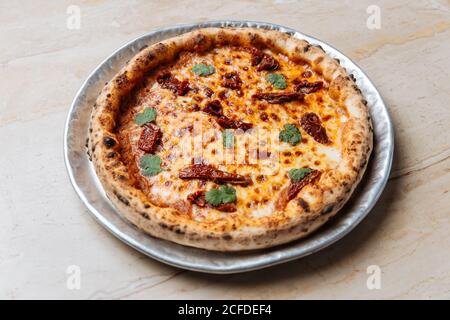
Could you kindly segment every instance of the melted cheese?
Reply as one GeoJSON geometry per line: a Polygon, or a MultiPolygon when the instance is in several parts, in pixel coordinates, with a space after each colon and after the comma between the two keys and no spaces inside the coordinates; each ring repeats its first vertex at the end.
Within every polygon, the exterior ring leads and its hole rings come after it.
{"type": "Polygon", "coordinates": [[[191,207],[186,200],[188,194],[198,190],[207,190],[218,186],[214,183],[195,180],[183,180],[178,178],[178,172],[187,165],[200,162],[210,163],[225,171],[251,176],[254,184],[247,187],[235,186],[237,193],[237,214],[257,218],[273,214],[274,204],[282,189],[290,182],[286,172],[293,168],[308,167],[321,170],[332,169],[340,162],[341,147],[340,142],[340,129],[347,113],[345,109],[330,98],[327,92],[328,85],[322,77],[311,70],[309,66],[292,62],[284,56],[268,51],[280,64],[280,69],[274,72],[283,74],[287,78],[288,87],[284,90],[275,89],[266,81],[267,71],[258,72],[251,66],[249,53],[233,46],[215,49],[203,55],[184,53],[173,64],[163,67],[180,80],[188,79],[193,89],[185,96],[177,96],[172,91],[162,88],[156,81],[156,72],[147,78],[144,86],[135,92],[119,122],[118,129],[121,143],[129,147],[123,149],[127,155],[124,160],[136,177],[136,185],[146,193],[151,201],[159,205],[189,209],[194,219],[201,220],[218,219],[228,214],[209,208],[191,207]],[[138,162],[143,153],[137,146],[141,130],[133,121],[135,115],[146,107],[154,107],[158,114],[156,122],[163,132],[162,144],[156,152],[162,159],[164,171],[153,177],[144,177],[139,174],[138,162]],[[193,111],[195,104],[202,109],[208,101],[219,99],[219,92],[224,92],[226,99],[221,100],[225,116],[252,123],[255,130],[237,135],[235,151],[223,148],[222,130],[213,117],[200,111],[193,111]],[[301,75],[307,70],[313,72],[308,81],[324,81],[324,89],[306,96],[304,101],[276,104],[252,100],[251,96],[258,91],[267,92],[293,91],[293,79],[306,79],[301,75]],[[327,121],[322,122],[332,143],[328,145],[321,145],[301,129],[299,122],[301,115],[307,112],[314,112],[327,121]],[[295,123],[302,133],[303,141],[295,147],[279,141],[278,136],[284,125],[289,123],[295,123]],[[223,74],[234,71],[238,72],[242,81],[242,97],[232,90],[221,86],[223,74]],[[212,64],[215,68],[215,73],[206,77],[195,76],[190,70],[197,63],[212,64]],[[211,89],[215,94],[210,98],[206,97],[205,88],[211,89]],[[262,115],[267,115],[268,121],[261,120],[262,115]]]}

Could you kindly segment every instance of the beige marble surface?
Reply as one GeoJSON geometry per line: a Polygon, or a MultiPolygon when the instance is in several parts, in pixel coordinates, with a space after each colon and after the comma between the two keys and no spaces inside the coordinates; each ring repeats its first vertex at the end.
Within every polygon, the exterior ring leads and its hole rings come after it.
{"type": "Polygon", "coordinates": [[[0,299],[32,298],[138,298],[239,298],[257,299],[348,298],[450,298],[450,105],[450,2],[434,0],[400,1],[177,1],[30,1],[0,1],[0,143],[1,147],[0,168],[0,299]],[[91,70],[109,54],[124,43],[157,27],[173,24],[223,18],[269,21],[295,28],[332,44],[357,62],[369,75],[381,92],[390,110],[396,130],[396,153],[393,171],[385,192],[373,211],[352,233],[331,247],[306,258],[261,271],[227,276],[206,275],[172,268],[143,256],[113,237],[93,220],[72,189],[63,162],[62,141],[64,121],[72,98],[91,70]],[[381,269],[381,290],[369,290],[366,285],[368,265],[378,265],[381,269]],[[67,9],[73,3],[81,8],[81,29],[67,29],[67,9]],[[374,4],[381,8],[381,29],[367,29],[367,7],[374,4]],[[69,265],[80,266],[81,286],[79,290],[69,290],[66,285],[69,265]]]}

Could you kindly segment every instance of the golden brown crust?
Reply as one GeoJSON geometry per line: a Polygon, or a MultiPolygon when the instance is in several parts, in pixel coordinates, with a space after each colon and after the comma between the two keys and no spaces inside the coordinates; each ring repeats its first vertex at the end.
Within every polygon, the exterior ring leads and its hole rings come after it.
{"type": "Polygon", "coordinates": [[[362,177],[367,165],[372,147],[372,131],[370,118],[363,96],[353,80],[339,63],[325,54],[321,48],[279,32],[259,29],[208,28],[201,29],[172,38],[146,48],[137,54],[103,89],[97,100],[92,113],[89,141],[89,149],[95,169],[107,195],[124,217],[146,232],[154,236],[186,245],[213,250],[232,251],[264,248],[288,242],[306,236],[322,225],[344,205],[362,177]],[[114,132],[122,98],[128,94],[143,78],[145,74],[161,65],[174,59],[182,51],[206,51],[212,48],[225,45],[267,47],[280,52],[294,61],[305,61],[315,70],[321,73],[330,84],[329,93],[337,101],[346,106],[349,115],[348,120],[343,126],[341,136],[342,158],[336,169],[323,172],[318,182],[302,189],[295,200],[289,202],[283,211],[255,220],[253,225],[235,223],[240,220],[239,214],[230,214],[208,223],[195,221],[171,207],[160,207],[152,204],[144,194],[130,183],[131,178],[127,168],[121,160],[118,138],[114,132]],[[305,197],[309,199],[306,206],[303,201],[305,197]],[[240,224],[238,229],[232,227],[240,224]]]}

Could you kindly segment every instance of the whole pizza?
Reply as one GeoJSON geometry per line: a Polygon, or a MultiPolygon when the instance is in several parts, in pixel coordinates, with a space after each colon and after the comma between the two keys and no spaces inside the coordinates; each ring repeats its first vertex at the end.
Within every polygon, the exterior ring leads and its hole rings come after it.
{"type": "Polygon", "coordinates": [[[372,126],[365,100],[351,75],[320,47],[278,31],[248,28],[203,28],[181,35],[141,49],[103,89],[94,106],[89,130],[88,151],[107,196],[122,215],[133,224],[151,235],[185,245],[219,251],[232,251],[265,248],[295,240],[310,234],[337,213],[349,198],[365,171],[372,148],[372,126]]]}

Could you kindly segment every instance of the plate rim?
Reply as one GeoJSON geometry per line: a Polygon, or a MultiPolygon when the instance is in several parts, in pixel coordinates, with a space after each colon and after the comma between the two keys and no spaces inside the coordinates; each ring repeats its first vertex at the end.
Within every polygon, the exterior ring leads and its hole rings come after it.
{"type": "Polygon", "coordinates": [[[392,167],[395,144],[393,123],[388,109],[380,93],[366,73],[351,59],[330,44],[294,29],[273,23],[249,20],[211,20],[211,21],[164,26],[143,34],[122,45],[99,63],[89,74],[77,91],[70,105],[64,127],[63,143],[64,161],[72,186],[80,199],[87,208],[91,216],[117,238],[138,251],[158,261],[175,267],[199,272],[219,274],[228,274],[251,271],[269,267],[301,258],[321,250],[338,241],[351,232],[371,211],[378,201],[388,182],[392,167]],[[377,189],[369,205],[353,222],[334,236],[328,238],[316,247],[306,252],[284,256],[270,262],[255,262],[245,267],[232,265],[218,267],[214,265],[207,267],[201,266],[176,259],[167,258],[144,249],[140,242],[134,239],[126,233],[119,229],[101,214],[88,200],[76,181],[69,154],[69,137],[72,117],[77,106],[77,101],[80,96],[88,87],[89,82],[108,61],[140,40],[155,34],[185,28],[194,29],[212,27],[216,24],[223,24],[229,27],[248,27],[278,30],[282,32],[287,32],[299,35],[310,42],[315,42],[330,48],[344,57],[355,66],[357,70],[370,84],[386,113],[389,147],[386,158],[385,173],[384,177],[379,181],[377,189]]]}

